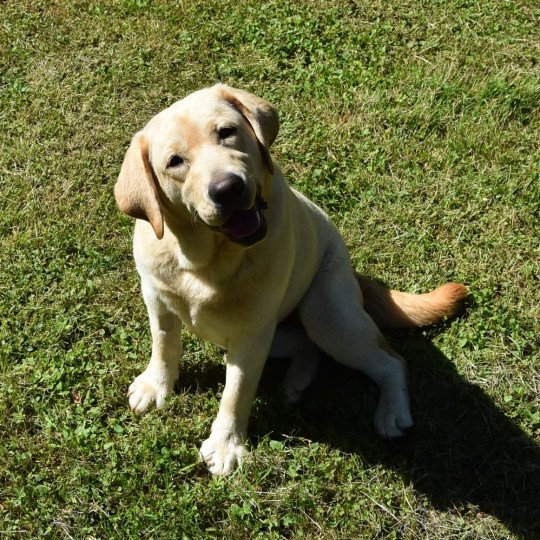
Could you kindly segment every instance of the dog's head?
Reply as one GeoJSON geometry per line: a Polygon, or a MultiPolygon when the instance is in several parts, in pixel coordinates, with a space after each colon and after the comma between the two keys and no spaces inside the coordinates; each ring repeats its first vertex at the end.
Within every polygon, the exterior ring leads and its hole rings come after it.
{"type": "Polygon", "coordinates": [[[193,93],[155,116],[142,131],[134,136],[125,157],[115,189],[115,195],[119,208],[130,216],[149,221],[159,239],[164,233],[164,217],[173,227],[176,222],[199,220],[206,226],[239,244],[251,246],[266,236],[266,222],[262,211],[267,204],[263,201],[274,170],[269,150],[278,133],[278,118],[276,110],[266,101],[246,92],[222,84],[193,93]]]}

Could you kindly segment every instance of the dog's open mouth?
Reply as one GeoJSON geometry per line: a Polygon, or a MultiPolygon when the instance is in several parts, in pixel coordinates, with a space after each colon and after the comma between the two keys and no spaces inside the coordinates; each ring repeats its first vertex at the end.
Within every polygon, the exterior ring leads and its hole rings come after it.
{"type": "Polygon", "coordinates": [[[249,210],[236,210],[219,229],[231,240],[237,243],[248,246],[252,245],[261,240],[266,236],[267,228],[267,224],[264,216],[262,210],[267,208],[266,202],[258,195],[254,204],[249,210]]]}

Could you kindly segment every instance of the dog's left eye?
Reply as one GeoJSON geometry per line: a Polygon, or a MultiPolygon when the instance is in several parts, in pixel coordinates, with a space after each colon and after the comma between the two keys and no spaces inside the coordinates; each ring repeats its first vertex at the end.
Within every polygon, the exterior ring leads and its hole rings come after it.
{"type": "Polygon", "coordinates": [[[236,133],[236,127],[223,127],[218,130],[218,135],[220,139],[226,139],[232,136],[236,133]]]}
{"type": "Polygon", "coordinates": [[[167,164],[167,168],[172,168],[177,167],[183,164],[184,160],[180,156],[176,155],[173,155],[169,160],[167,164]]]}

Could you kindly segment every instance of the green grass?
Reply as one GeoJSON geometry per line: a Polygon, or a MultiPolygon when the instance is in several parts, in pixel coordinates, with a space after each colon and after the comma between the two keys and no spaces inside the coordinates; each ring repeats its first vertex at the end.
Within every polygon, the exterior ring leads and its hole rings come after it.
{"type": "Polygon", "coordinates": [[[465,539],[540,538],[540,423],[539,392],[540,129],[539,6],[532,0],[367,1],[177,1],[55,2],[4,2],[0,27],[0,538],[396,538],[465,539]],[[159,110],[194,90],[219,80],[260,94],[278,106],[283,124],[273,152],[292,184],[327,210],[342,231],[357,269],[408,291],[426,290],[450,279],[468,284],[472,294],[466,315],[436,330],[391,334],[392,343],[409,361],[416,430],[407,441],[395,445],[378,440],[370,423],[377,392],[362,376],[328,364],[301,406],[285,411],[272,389],[284,373],[285,363],[271,362],[263,377],[250,428],[251,459],[229,479],[212,479],[200,462],[197,451],[216,413],[224,376],[219,350],[186,334],[179,387],[166,408],[138,419],[129,413],[125,392],[131,380],[143,369],[150,352],[149,330],[131,255],[132,222],[117,212],[111,191],[131,135],[159,110]]]}

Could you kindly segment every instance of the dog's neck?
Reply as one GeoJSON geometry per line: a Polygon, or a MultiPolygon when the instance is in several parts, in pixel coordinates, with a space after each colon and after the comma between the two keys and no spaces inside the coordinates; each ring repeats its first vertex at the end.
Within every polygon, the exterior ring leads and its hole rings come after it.
{"type": "Polygon", "coordinates": [[[200,221],[195,221],[191,219],[180,224],[177,219],[173,220],[165,219],[165,237],[157,242],[173,243],[173,250],[176,254],[177,262],[181,270],[196,272],[202,274],[218,276],[223,279],[231,276],[239,270],[249,252],[257,249],[257,245],[247,248],[228,239],[224,234],[212,230],[200,221]]]}
{"type": "Polygon", "coordinates": [[[165,230],[163,240],[156,240],[170,245],[176,257],[180,270],[192,272],[215,272],[221,274],[228,274],[234,271],[241,263],[246,249],[228,240],[223,234],[213,231],[201,222],[197,222],[191,219],[180,224],[178,218],[172,220],[165,218],[165,230]]]}

